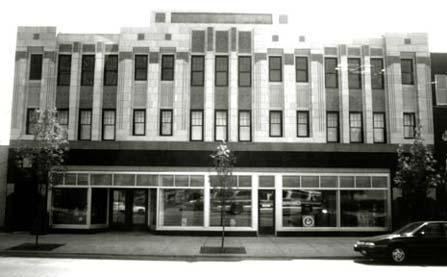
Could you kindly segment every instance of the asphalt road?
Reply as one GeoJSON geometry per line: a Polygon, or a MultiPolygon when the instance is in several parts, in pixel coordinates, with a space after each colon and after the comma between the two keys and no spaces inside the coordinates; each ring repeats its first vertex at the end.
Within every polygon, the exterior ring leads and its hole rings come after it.
{"type": "Polygon", "coordinates": [[[284,276],[311,276],[357,276],[365,277],[372,276],[376,277],[381,276],[447,276],[447,266],[433,265],[420,265],[392,266],[384,264],[347,260],[292,260],[286,261],[250,260],[235,262],[212,262],[202,261],[198,262],[176,261],[151,261],[119,260],[76,259],[48,258],[24,258],[2,257],[0,261],[0,276],[10,277],[19,276],[31,276],[35,277],[46,276],[121,276],[192,276],[196,277],[205,276],[219,277],[238,276],[276,276],[280,274],[284,276]]]}

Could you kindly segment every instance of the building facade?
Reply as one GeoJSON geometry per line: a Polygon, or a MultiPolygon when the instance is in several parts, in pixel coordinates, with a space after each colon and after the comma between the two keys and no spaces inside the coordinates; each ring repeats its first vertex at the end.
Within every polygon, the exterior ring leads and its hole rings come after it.
{"type": "Polygon", "coordinates": [[[119,34],[58,34],[55,27],[18,27],[10,158],[7,192],[11,226],[26,226],[28,220],[27,181],[14,173],[12,162],[14,149],[21,141],[31,139],[36,110],[55,106],[58,111],[58,120],[67,130],[70,147],[62,180],[50,188],[48,199],[49,225],[55,229],[145,228],[158,232],[219,232],[221,202],[210,155],[221,140],[227,140],[237,159],[234,175],[234,189],[230,196],[232,203],[224,207],[229,232],[260,234],[293,234],[307,232],[383,232],[391,229],[393,222],[393,198],[392,178],[396,163],[397,144],[411,143],[418,123],[427,144],[434,144],[430,59],[426,35],[417,33],[384,35],[376,38],[357,40],[345,44],[313,42],[312,38],[298,33],[283,15],[152,12],[150,28],[122,28],[119,34]]]}

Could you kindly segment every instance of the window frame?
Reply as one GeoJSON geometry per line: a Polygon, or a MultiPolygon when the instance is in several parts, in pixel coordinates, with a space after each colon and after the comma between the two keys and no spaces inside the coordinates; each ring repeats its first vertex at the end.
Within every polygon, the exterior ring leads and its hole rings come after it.
{"type": "Polygon", "coordinates": [[[204,110],[202,109],[193,109],[191,110],[190,111],[190,141],[203,141],[204,139],[204,110]],[[201,127],[201,139],[193,139],[193,127],[196,127],[199,126],[201,127]],[[200,112],[201,114],[201,125],[194,125],[193,122],[193,113],[197,113],[200,112]]]}
{"type": "Polygon", "coordinates": [[[222,109],[216,109],[214,115],[214,141],[221,141],[217,139],[217,128],[220,127],[225,126],[225,141],[228,141],[228,110],[222,109]],[[221,112],[225,112],[226,125],[217,125],[217,114],[221,112]]]}
{"type": "Polygon", "coordinates": [[[281,110],[270,110],[269,113],[269,137],[283,137],[283,111],[281,110]],[[280,121],[279,126],[280,124],[280,134],[278,135],[272,135],[272,124],[279,124],[277,123],[272,123],[272,115],[275,114],[279,114],[280,121]]]}
{"type": "Polygon", "coordinates": [[[414,60],[411,58],[401,58],[401,81],[402,85],[413,85],[415,84],[414,68],[414,60]],[[410,71],[404,71],[404,67],[402,65],[405,62],[409,62],[410,67],[410,71]],[[411,77],[409,82],[404,82],[404,77],[403,79],[404,74],[407,75],[407,74],[411,77]]]}
{"type": "Polygon", "coordinates": [[[57,111],[56,115],[57,121],[60,126],[66,128],[64,129],[68,130],[69,124],[69,110],[68,108],[65,108],[61,109],[57,109],[57,111]],[[67,122],[66,124],[62,124],[60,121],[60,120],[59,116],[61,112],[66,112],[67,114],[67,122]]]}
{"type": "Polygon", "coordinates": [[[413,139],[415,138],[416,120],[416,114],[414,113],[404,112],[403,115],[403,131],[404,139],[413,139]],[[405,122],[405,118],[406,116],[410,116],[412,119],[413,125],[406,125],[405,122]],[[412,132],[412,136],[406,136],[406,131],[405,133],[406,128],[408,128],[411,127],[412,132]]]}
{"type": "Polygon", "coordinates": [[[132,130],[132,135],[135,136],[145,136],[146,134],[146,109],[134,109],[133,112],[132,130]],[[136,122],[136,116],[135,116],[137,112],[143,112],[144,116],[143,117],[143,122],[136,122]],[[143,124],[143,133],[141,134],[137,134],[136,131],[136,124],[143,124]]]}
{"type": "Polygon", "coordinates": [[[30,55],[29,72],[29,80],[32,81],[37,81],[42,80],[43,62],[43,54],[32,54],[30,55]]]}
{"type": "Polygon", "coordinates": [[[205,59],[204,55],[192,55],[191,58],[191,72],[190,83],[191,87],[204,87],[205,81],[205,59]],[[202,69],[200,70],[195,70],[194,68],[194,64],[193,60],[195,60],[196,59],[200,59],[201,61],[201,65],[202,69]],[[194,73],[199,73],[201,77],[201,82],[196,82],[194,77],[194,73]]]}
{"type": "Polygon", "coordinates": [[[324,66],[325,84],[325,88],[328,89],[338,89],[339,87],[339,79],[338,81],[339,76],[337,68],[338,62],[338,58],[336,57],[325,57],[324,60],[324,66]],[[329,86],[328,83],[328,76],[330,76],[333,75],[335,76],[335,85],[333,86],[329,86]],[[335,61],[335,68],[334,66],[333,72],[328,70],[328,61],[335,61]]]}
{"type": "Polygon", "coordinates": [[[94,86],[94,79],[96,62],[95,59],[95,55],[93,54],[84,54],[86,55],[82,55],[81,64],[81,86],[88,86],[86,87],[94,86]],[[93,61],[93,65],[91,69],[84,66],[84,63],[86,59],[90,59],[90,57],[93,61]],[[89,73],[92,74],[91,83],[89,82],[87,82],[85,75],[89,73]]]}
{"type": "Polygon", "coordinates": [[[386,116],[385,112],[373,112],[373,142],[376,144],[385,144],[387,140],[386,137],[387,136],[386,129],[386,116]],[[379,115],[383,116],[383,128],[381,127],[376,127],[375,115],[379,115]],[[377,129],[383,129],[383,141],[378,141],[376,140],[375,131],[377,129]]]}
{"type": "Polygon", "coordinates": [[[173,120],[174,122],[173,113],[173,109],[160,109],[160,113],[159,128],[159,135],[162,136],[173,136],[173,120]],[[170,123],[170,133],[168,134],[163,133],[163,124],[167,123],[166,124],[170,123]],[[171,121],[169,122],[164,122],[163,120],[163,116],[164,112],[166,112],[170,113],[170,117],[171,121]]]}
{"type": "Polygon", "coordinates": [[[114,141],[116,138],[116,109],[103,109],[102,112],[102,127],[101,131],[102,135],[102,140],[105,141],[114,141]],[[105,133],[104,131],[106,126],[113,126],[113,138],[111,139],[105,139],[104,135],[105,133]],[[105,124],[105,122],[104,120],[106,112],[113,112],[114,117],[114,121],[113,124],[105,124]]]}
{"type": "Polygon", "coordinates": [[[350,143],[363,143],[364,139],[363,128],[363,117],[362,112],[349,112],[349,121],[350,139],[350,143]],[[352,126],[353,122],[352,117],[350,117],[354,115],[356,115],[360,116],[360,127],[356,126],[352,126]],[[351,133],[354,130],[360,130],[360,140],[358,141],[354,141],[352,136],[351,133]]]}
{"type": "Polygon", "coordinates": [[[382,58],[372,58],[370,59],[371,71],[370,69],[371,77],[371,88],[374,89],[384,89],[384,81],[385,77],[384,70],[384,59],[382,58]],[[375,68],[373,65],[373,61],[380,61],[380,70],[375,69],[375,68]],[[375,79],[378,79],[376,78],[380,78],[381,82],[380,81],[380,86],[375,86],[376,82],[372,81],[375,79]],[[376,76],[381,76],[379,77],[374,77],[376,76]]]}
{"type": "Polygon", "coordinates": [[[58,65],[57,82],[57,86],[62,86],[67,87],[65,86],[70,86],[71,80],[71,73],[72,55],[70,54],[59,54],[58,59],[58,65]],[[61,69],[61,65],[64,58],[69,58],[68,61],[68,71],[62,70],[61,69]],[[64,79],[65,78],[61,78],[61,76],[67,76],[68,74],[68,78],[64,79]],[[64,82],[61,80],[68,80],[68,82],[64,82]]]}
{"type": "Polygon", "coordinates": [[[229,60],[228,55],[216,55],[215,58],[215,67],[214,65],[215,71],[215,81],[214,83],[215,87],[228,87],[229,83],[229,60]],[[219,58],[220,59],[226,60],[226,66],[225,70],[218,70],[217,62],[219,58]],[[217,79],[218,73],[225,73],[226,78],[226,82],[221,84],[218,84],[218,77],[217,79]]]}
{"type": "Polygon", "coordinates": [[[252,57],[250,56],[245,55],[241,55],[239,56],[238,57],[238,87],[252,87],[252,57]],[[248,59],[249,61],[249,69],[250,70],[246,71],[241,70],[241,60],[243,60],[244,59],[248,59]],[[241,84],[241,75],[243,74],[247,74],[248,72],[249,80],[248,85],[245,85],[241,84]]]}
{"type": "Polygon", "coordinates": [[[361,58],[357,57],[352,57],[348,58],[348,85],[349,89],[362,89],[362,69],[361,58]],[[355,72],[352,72],[351,63],[349,62],[354,62],[352,61],[358,62],[358,68],[354,69],[358,71],[355,72]],[[351,83],[353,79],[354,78],[358,78],[358,82],[355,86],[351,83]]]}
{"type": "Polygon", "coordinates": [[[340,141],[340,121],[339,112],[337,111],[327,111],[326,114],[326,141],[329,143],[339,143],[340,141]],[[333,129],[336,128],[337,134],[337,138],[335,141],[329,140],[329,129],[333,129]],[[337,121],[337,125],[336,127],[332,126],[329,126],[329,115],[333,115],[331,114],[336,115],[337,121]]]}
{"type": "Polygon", "coordinates": [[[305,110],[297,110],[296,115],[297,128],[297,132],[296,133],[297,137],[301,138],[306,137],[310,137],[310,122],[309,111],[305,110]],[[301,125],[306,125],[306,135],[300,135],[299,132],[299,126],[301,125]],[[305,114],[307,119],[306,124],[300,123],[299,120],[299,114],[305,114]]]}
{"type": "Polygon", "coordinates": [[[146,54],[135,54],[134,59],[134,80],[137,81],[147,81],[148,79],[148,55],[146,54]],[[140,67],[139,64],[138,62],[137,64],[137,59],[144,59],[145,61],[145,65],[144,67],[140,67]],[[138,72],[143,72],[144,74],[140,76],[144,76],[142,77],[137,77],[139,76],[138,72]]]}
{"type": "Polygon", "coordinates": [[[104,68],[103,85],[106,86],[117,86],[118,82],[118,68],[119,64],[118,55],[114,54],[109,54],[111,55],[105,55],[104,62],[104,68]],[[116,67],[111,69],[109,68],[107,68],[107,63],[109,60],[110,59],[115,59],[116,61],[116,67]],[[116,78],[115,79],[115,80],[108,75],[110,73],[115,73],[116,78]]]}
{"type": "Polygon", "coordinates": [[[252,140],[252,116],[251,110],[239,110],[238,113],[238,141],[241,142],[251,142],[252,140]],[[241,128],[243,127],[248,127],[249,129],[249,139],[247,140],[242,140],[240,135],[241,133],[241,128]],[[248,126],[246,125],[241,125],[241,114],[243,113],[248,113],[250,121],[250,123],[248,126]]]}
{"type": "Polygon", "coordinates": [[[308,57],[306,56],[296,56],[295,59],[295,72],[296,82],[299,83],[308,83],[309,81],[309,64],[308,57]],[[305,69],[299,68],[298,69],[299,60],[304,60],[305,62],[305,69]],[[299,72],[305,73],[305,80],[300,80],[298,76],[299,76],[299,72]]]}
{"type": "Polygon", "coordinates": [[[92,125],[93,117],[92,119],[93,114],[92,113],[92,109],[81,109],[79,110],[78,134],[78,140],[81,141],[91,141],[92,139],[92,125]],[[82,130],[82,126],[90,126],[90,135],[88,139],[83,139],[81,135],[82,130]],[[90,112],[90,123],[88,124],[84,124],[83,125],[81,115],[82,117],[82,112],[88,112],[86,111],[90,112]]]}
{"type": "Polygon", "coordinates": [[[174,81],[175,77],[175,55],[173,54],[166,54],[161,56],[161,81],[174,81]],[[165,67],[165,59],[169,59],[167,58],[172,58],[172,66],[165,67]],[[169,78],[165,75],[167,74],[166,71],[172,71],[172,78],[169,78]]]}
{"type": "Polygon", "coordinates": [[[279,82],[283,82],[283,69],[282,56],[269,56],[268,62],[269,78],[269,82],[273,82],[277,83],[279,82]],[[275,59],[279,59],[280,68],[272,68],[272,60],[274,60],[275,59]],[[272,72],[277,72],[275,71],[279,71],[279,80],[273,80],[272,77],[272,72]]]}
{"type": "Polygon", "coordinates": [[[28,135],[34,135],[32,130],[31,125],[33,125],[37,124],[38,120],[38,111],[37,113],[38,108],[27,108],[26,124],[25,129],[25,134],[28,135]],[[33,118],[30,117],[34,117],[34,121],[33,118]]]}

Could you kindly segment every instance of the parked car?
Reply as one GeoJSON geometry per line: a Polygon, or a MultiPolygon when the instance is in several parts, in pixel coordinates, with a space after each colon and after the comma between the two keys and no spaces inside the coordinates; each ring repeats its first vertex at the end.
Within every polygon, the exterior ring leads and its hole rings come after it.
{"type": "Polygon", "coordinates": [[[356,242],[353,249],[365,256],[374,258],[383,257],[389,258],[396,263],[404,263],[411,257],[436,257],[447,256],[447,221],[422,221],[411,223],[392,233],[363,239],[356,242]]]}

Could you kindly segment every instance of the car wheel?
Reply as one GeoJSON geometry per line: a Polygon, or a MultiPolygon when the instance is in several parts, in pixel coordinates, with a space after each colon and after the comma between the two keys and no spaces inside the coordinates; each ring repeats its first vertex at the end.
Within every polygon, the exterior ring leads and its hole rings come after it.
{"type": "Polygon", "coordinates": [[[405,249],[403,247],[399,246],[394,246],[396,247],[392,247],[391,252],[390,251],[391,258],[394,263],[404,263],[407,259],[407,253],[405,249]]]}

